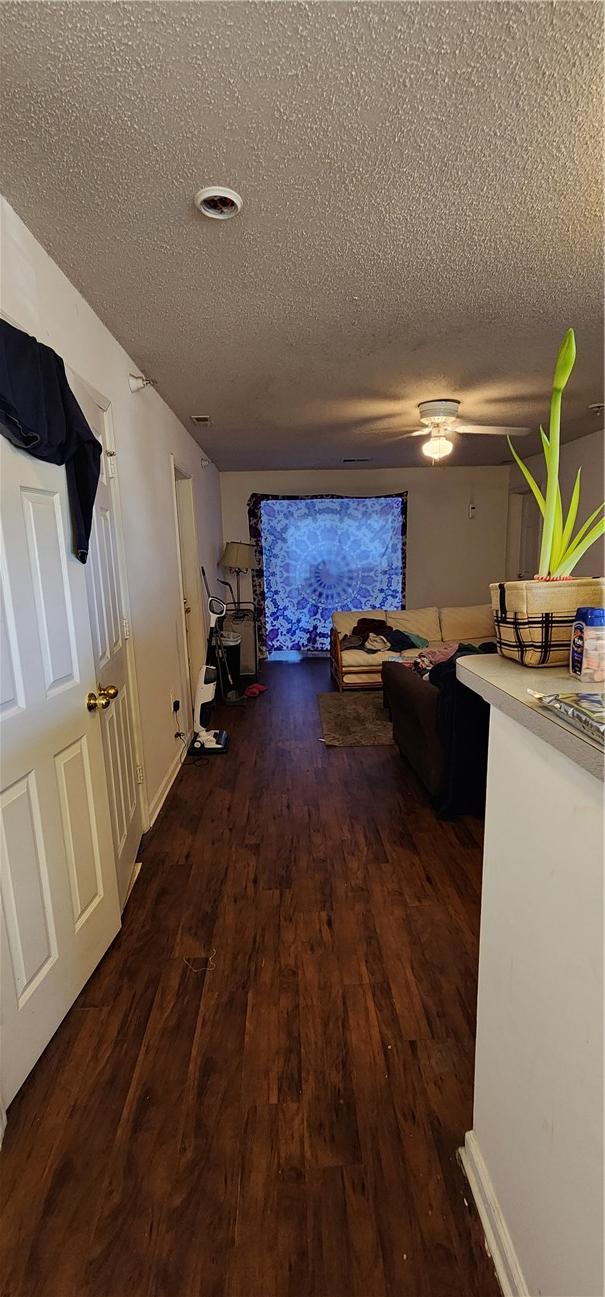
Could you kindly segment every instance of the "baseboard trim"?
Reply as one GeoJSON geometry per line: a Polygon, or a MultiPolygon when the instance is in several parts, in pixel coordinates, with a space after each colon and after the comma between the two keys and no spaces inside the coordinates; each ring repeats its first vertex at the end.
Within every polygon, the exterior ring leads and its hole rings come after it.
{"type": "Polygon", "coordinates": [[[138,861],[134,863],[122,911],[123,913],[130,898],[135,882],[136,882],[142,867],[142,861],[138,861]]]}
{"type": "Polygon", "coordinates": [[[459,1158],[467,1179],[483,1225],[486,1241],[504,1297],[531,1297],[526,1281],[492,1183],[473,1130],[465,1135],[465,1145],[459,1152],[459,1158]]]}
{"type": "MultiPolygon", "coordinates": [[[[149,828],[152,827],[160,812],[172,785],[178,774],[183,762],[183,753],[182,748],[177,753],[159,787],[149,805],[149,828]]],[[[187,743],[188,748],[192,736],[188,736],[187,743]]]]}

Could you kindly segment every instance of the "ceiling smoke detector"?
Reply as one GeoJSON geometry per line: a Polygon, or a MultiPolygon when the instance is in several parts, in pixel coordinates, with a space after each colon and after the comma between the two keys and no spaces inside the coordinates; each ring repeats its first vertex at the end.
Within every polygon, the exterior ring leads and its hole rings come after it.
{"type": "Polygon", "coordinates": [[[199,211],[204,215],[214,220],[228,220],[240,212],[243,205],[243,200],[237,192],[224,186],[213,185],[199,190],[194,197],[194,202],[199,211]]]}

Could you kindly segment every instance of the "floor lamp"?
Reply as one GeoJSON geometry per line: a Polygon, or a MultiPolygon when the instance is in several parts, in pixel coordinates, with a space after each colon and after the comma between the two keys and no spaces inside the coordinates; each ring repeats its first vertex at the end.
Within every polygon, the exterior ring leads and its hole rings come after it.
{"type": "Polygon", "coordinates": [[[239,615],[241,606],[240,583],[241,573],[257,569],[258,563],[255,545],[248,543],[228,541],[225,546],[221,561],[221,566],[235,573],[236,579],[236,597],[234,601],[236,614],[239,615]]]}

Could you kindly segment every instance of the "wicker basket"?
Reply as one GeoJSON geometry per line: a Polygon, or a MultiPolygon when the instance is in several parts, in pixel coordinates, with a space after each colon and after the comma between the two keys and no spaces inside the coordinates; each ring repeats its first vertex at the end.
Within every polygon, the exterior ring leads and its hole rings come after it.
{"type": "Polygon", "coordinates": [[[491,599],[498,650],[501,655],[514,659],[528,667],[560,667],[568,664],[573,624],[577,608],[581,606],[605,607],[605,577],[559,581],[531,580],[490,584],[491,599]]]}

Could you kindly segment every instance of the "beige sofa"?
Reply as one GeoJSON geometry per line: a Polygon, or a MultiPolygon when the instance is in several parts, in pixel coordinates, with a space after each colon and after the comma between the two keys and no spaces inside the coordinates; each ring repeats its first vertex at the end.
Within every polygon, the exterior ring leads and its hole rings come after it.
{"type": "Polygon", "coordinates": [[[374,617],[386,621],[392,628],[424,636],[432,648],[444,642],[455,641],[478,644],[495,638],[491,605],[484,604],[461,607],[431,607],[414,610],[369,610],[333,613],[332,620],[330,653],[332,674],[339,690],[355,688],[375,688],[381,685],[381,664],[396,657],[415,658],[421,650],[417,648],[405,650],[398,656],[391,650],[370,654],[361,649],[341,649],[340,641],[343,636],[351,634],[359,617],[374,617]]]}

